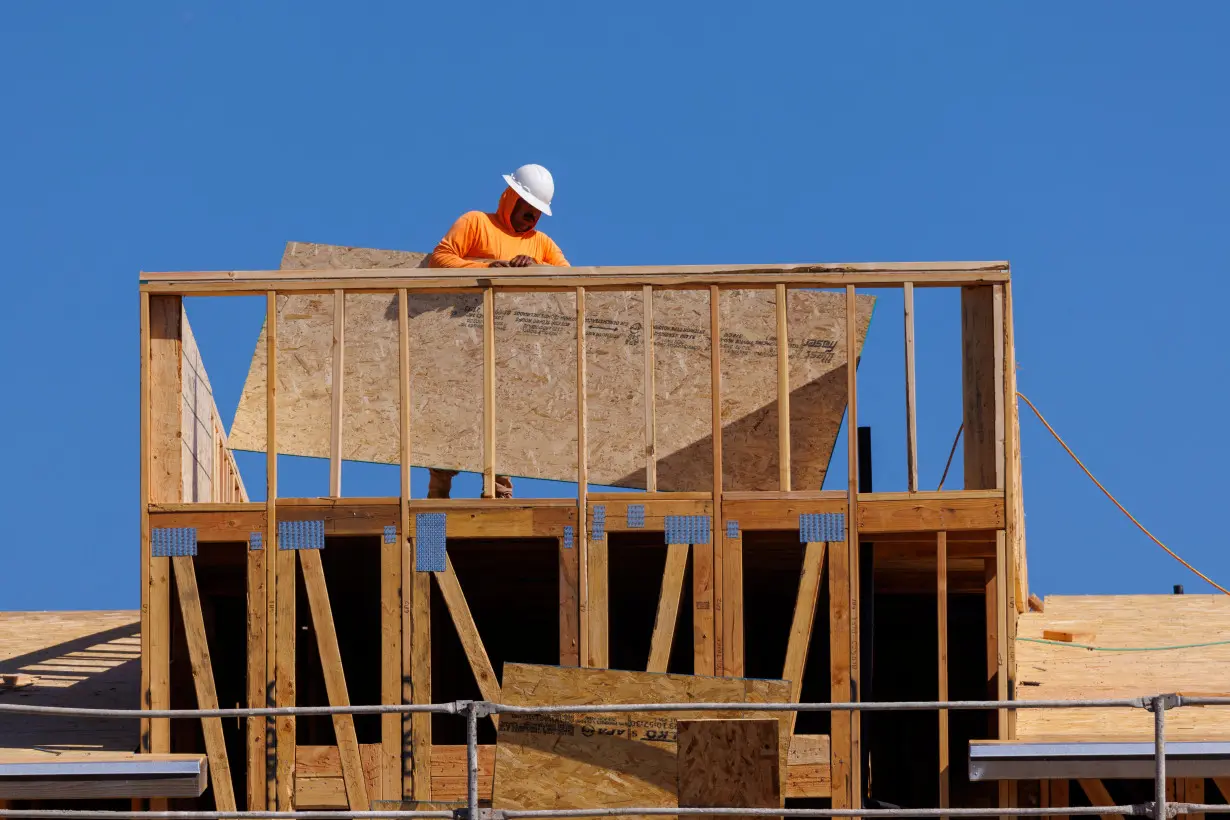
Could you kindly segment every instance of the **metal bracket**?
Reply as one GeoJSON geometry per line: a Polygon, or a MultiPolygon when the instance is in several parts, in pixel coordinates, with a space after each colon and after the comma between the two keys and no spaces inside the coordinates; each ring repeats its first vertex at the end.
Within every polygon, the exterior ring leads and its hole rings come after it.
{"type": "Polygon", "coordinates": [[[468,808],[464,807],[460,807],[453,810],[453,816],[454,820],[507,820],[506,810],[500,809],[481,808],[477,810],[476,817],[470,819],[470,813],[468,808]]]}
{"type": "Polygon", "coordinates": [[[1182,705],[1182,695],[1175,693],[1160,695],[1154,698],[1146,698],[1142,699],[1144,708],[1150,712],[1155,712],[1158,704],[1163,711],[1176,708],[1182,705]]]}
{"type": "Polygon", "coordinates": [[[626,526],[631,529],[642,528],[645,526],[645,508],[643,504],[629,504],[626,509],[626,526]]]}
{"type": "Polygon", "coordinates": [[[197,555],[197,529],[193,527],[187,528],[152,528],[151,533],[151,557],[180,557],[197,555]]]}
{"type": "Polygon", "coordinates": [[[446,552],[446,513],[417,513],[415,517],[415,535],[416,572],[441,572],[446,570],[447,561],[446,552]]]}
{"type": "Polygon", "coordinates": [[[252,531],[249,535],[249,547],[250,551],[260,551],[263,547],[263,534],[259,531],[252,531]]]}
{"type": "Polygon", "coordinates": [[[278,543],[278,550],[323,549],[325,545],[324,540],[324,520],[311,520],[307,521],[279,521],[277,529],[278,543]]]}
{"type": "Polygon", "coordinates": [[[464,713],[472,709],[478,718],[487,717],[496,713],[492,703],[487,701],[460,701],[456,704],[457,708],[456,713],[464,713]]]}
{"type": "Polygon", "coordinates": [[[728,520],[726,523],[726,537],[732,539],[741,537],[738,523],[736,520],[728,520]]]}
{"type": "Polygon", "coordinates": [[[593,505],[593,512],[591,538],[596,541],[605,539],[605,505],[593,505]]]}
{"type": "Polygon", "coordinates": [[[567,550],[573,549],[574,543],[574,528],[570,525],[565,525],[563,529],[563,548],[567,550]]]}
{"type": "Polygon", "coordinates": [[[799,515],[799,535],[801,543],[838,542],[845,540],[845,513],[804,513],[799,515]]]}
{"type": "Polygon", "coordinates": [[[397,540],[397,529],[396,525],[386,525],[383,530],[383,544],[394,544],[397,540]]]}
{"type": "Polygon", "coordinates": [[[710,543],[711,517],[706,515],[689,515],[671,516],[667,515],[665,519],[665,540],[667,544],[685,544],[694,545],[710,543]]]}

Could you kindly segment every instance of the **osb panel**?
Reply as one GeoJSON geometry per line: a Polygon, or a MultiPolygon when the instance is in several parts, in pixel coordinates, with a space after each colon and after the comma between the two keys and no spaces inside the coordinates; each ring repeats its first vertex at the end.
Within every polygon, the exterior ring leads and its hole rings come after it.
{"type": "MultiPolygon", "coordinates": [[[[1172,692],[1225,695],[1229,693],[1230,645],[1190,646],[1230,640],[1230,597],[1222,595],[1127,595],[1123,596],[1049,596],[1044,601],[1045,612],[1028,612],[1019,617],[1017,647],[1017,699],[1025,700],[1138,697],[1172,692]],[[1037,643],[1044,630],[1077,632],[1093,636],[1081,644],[1103,648],[1091,650],[1070,644],[1037,643]]],[[[1143,709],[1082,709],[1024,710],[1017,712],[1017,736],[1022,740],[1058,738],[1151,740],[1153,736],[1153,715],[1143,709]]],[[[1167,712],[1166,736],[1173,739],[1230,739],[1230,707],[1184,707],[1167,712]]]]}
{"type": "MultiPolygon", "coordinates": [[[[82,612],[0,612],[0,673],[15,673],[32,678],[31,685],[0,693],[0,702],[38,706],[139,709],[140,659],[139,613],[135,611],[86,611],[82,612]]],[[[40,749],[56,751],[133,751],[137,748],[139,728],[136,721],[62,717],[24,714],[0,715],[0,749],[40,749]]]]}
{"type": "MultiPolygon", "coordinates": [[[[742,717],[737,713],[670,712],[666,713],[617,713],[582,715],[503,715],[497,742],[493,806],[505,809],[553,809],[613,807],[678,807],[676,722],[680,720],[742,717]]],[[[511,705],[557,705],[708,702],[753,703],[784,702],[790,697],[787,681],[728,679],[622,671],[505,664],[502,689],[504,703],[511,705]]],[[[785,771],[789,738],[789,715],[783,712],[757,716],[778,719],[778,771],[785,771]]]]}
{"type": "MultiPolygon", "coordinates": [[[[576,476],[576,344],[574,294],[507,293],[497,295],[494,321],[496,337],[497,472],[572,482],[576,476]]],[[[482,467],[482,296],[423,294],[410,298],[413,464],[479,472],[482,467]]],[[[588,292],[586,310],[589,471],[592,484],[644,487],[644,304],[638,292],[588,292]]],[[[654,296],[655,372],[659,489],[673,491],[710,489],[712,463],[709,293],[660,290],[654,296]]],[[[777,489],[776,322],[773,290],[722,293],[723,463],[726,490],[777,489]]],[[[789,303],[793,483],[796,489],[821,487],[846,404],[844,293],[791,291],[789,303]]],[[[356,294],[346,297],[343,458],[389,464],[399,462],[397,306],[393,296],[356,294]]],[[[328,458],[331,381],[332,295],[291,295],[278,298],[278,450],[283,454],[328,458]]],[[[422,254],[289,243],[282,268],[417,267],[422,254]]],[[[265,338],[262,330],[230,438],[234,449],[265,451],[265,338]]],[[[871,320],[875,297],[858,297],[858,336],[860,349],[871,320]]]]}
{"type": "Polygon", "coordinates": [[[737,807],[780,808],[783,804],[780,772],[778,728],[777,721],[758,719],[718,720],[678,721],[678,756],[679,805],[686,807],[737,807]]]}

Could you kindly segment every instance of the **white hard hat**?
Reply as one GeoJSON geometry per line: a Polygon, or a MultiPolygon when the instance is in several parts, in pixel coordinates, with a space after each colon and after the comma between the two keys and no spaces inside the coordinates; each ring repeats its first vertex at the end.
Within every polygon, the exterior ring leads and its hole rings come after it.
{"type": "Polygon", "coordinates": [[[552,215],[550,205],[554,191],[553,177],[545,167],[535,164],[528,164],[520,167],[510,175],[502,175],[505,181],[520,197],[547,215],[552,215]]]}

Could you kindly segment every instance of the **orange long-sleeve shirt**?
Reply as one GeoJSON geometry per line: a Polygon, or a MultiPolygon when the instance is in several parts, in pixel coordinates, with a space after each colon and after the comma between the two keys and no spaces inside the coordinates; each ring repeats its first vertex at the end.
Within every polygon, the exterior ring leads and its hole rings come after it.
{"type": "Polygon", "coordinates": [[[428,258],[428,267],[461,268],[480,268],[489,266],[489,261],[508,261],[519,255],[531,256],[541,265],[570,266],[557,244],[543,232],[536,230],[520,233],[515,232],[511,227],[510,216],[518,197],[510,187],[502,195],[496,213],[492,214],[475,211],[465,213],[456,221],[428,258]]]}

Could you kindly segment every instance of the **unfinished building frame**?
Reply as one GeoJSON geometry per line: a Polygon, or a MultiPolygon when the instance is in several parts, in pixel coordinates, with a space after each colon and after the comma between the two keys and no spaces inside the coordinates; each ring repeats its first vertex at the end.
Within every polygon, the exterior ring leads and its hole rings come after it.
{"type": "MultiPolygon", "coordinates": [[[[347,648],[336,627],[340,595],[379,599],[379,704],[432,703],[433,577],[483,700],[500,701],[500,683],[448,550],[468,539],[552,539],[558,578],[558,665],[606,668],[611,664],[610,542],[623,533],[661,533],[666,555],[644,670],[665,672],[689,616],[693,675],[745,676],[744,541],[751,533],[797,532],[802,564],[781,676],[799,700],[822,591],[828,585],[829,700],[840,704],[860,699],[860,544],[932,572],[938,603],[938,700],[947,699],[949,562],[979,565],[986,612],[987,695],[1005,701],[1013,690],[1013,636],[1026,596],[1010,276],[1006,262],[772,266],[496,269],[460,272],[382,269],[143,274],[141,284],[141,563],[142,709],[172,706],[171,656],[177,640],[186,648],[196,700],[202,709],[218,706],[217,655],[244,656],[245,702],[251,707],[298,705],[297,681],[313,656],[330,706],[346,706],[355,690],[342,669],[347,648]],[[721,294],[766,289],[775,294],[777,339],[777,399],[779,488],[770,492],[723,489],[722,343],[710,343],[712,475],[700,491],[664,492],[658,490],[653,319],[655,293],[687,289],[709,294],[709,340],[722,340],[721,294]],[[860,492],[857,365],[845,367],[848,487],[838,491],[792,488],[787,298],[793,289],[837,289],[844,294],[848,328],[860,290],[903,290],[908,492],[860,492]],[[182,353],[184,296],[255,296],[266,299],[266,500],[185,500],[182,353]],[[497,499],[495,297],[504,292],[564,292],[575,297],[577,492],[576,499],[497,499]],[[425,293],[482,295],[482,499],[412,499],[410,296],[425,293]],[[355,293],[386,293],[397,306],[401,459],[398,497],[354,498],[341,496],[345,303],[355,293]],[[586,294],[613,290],[641,292],[644,302],[644,441],[644,493],[589,492],[589,464],[603,431],[591,430],[587,417],[586,294]],[[279,295],[321,294],[334,301],[330,496],[282,499],[278,493],[277,343],[279,295]],[[925,493],[918,488],[914,348],[914,289],[960,288],[966,488],[925,493]],[[245,568],[243,647],[210,645],[197,572],[222,551],[245,568]],[[359,537],[379,545],[375,588],[329,589],[320,548],[359,537]]],[[[464,746],[433,744],[431,715],[381,715],[377,743],[361,744],[352,715],[333,714],[329,743],[303,743],[294,717],[248,718],[241,743],[229,739],[221,718],[205,718],[200,725],[218,810],[329,807],[368,809],[372,800],[458,800],[465,777],[464,746]]],[[[829,736],[794,735],[785,796],[831,797],[834,808],[861,808],[865,784],[860,713],[834,712],[829,736]]],[[[171,752],[169,720],[143,720],[142,751],[171,752]]],[[[940,712],[940,795],[947,808],[947,714],[940,712]]],[[[1013,738],[1013,712],[999,710],[993,736],[1013,738]]],[[[857,333],[845,332],[845,361],[858,362],[857,333]]],[[[221,484],[242,489],[232,459],[221,484]]],[[[492,748],[479,753],[489,791],[492,748]]],[[[1004,782],[1000,806],[1013,800],[1004,782]]]]}

